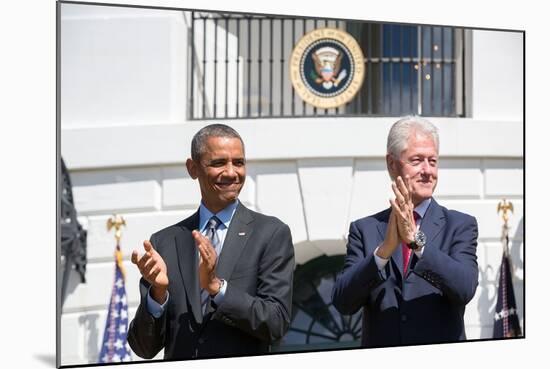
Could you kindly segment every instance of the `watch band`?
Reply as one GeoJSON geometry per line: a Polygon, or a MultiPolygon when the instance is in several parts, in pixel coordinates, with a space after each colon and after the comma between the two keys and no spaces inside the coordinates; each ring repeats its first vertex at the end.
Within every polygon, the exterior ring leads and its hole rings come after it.
{"type": "Polygon", "coordinates": [[[224,279],[219,279],[218,290],[215,294],[210,295],[211,298],[212,296],[212,298],[216,296],[217,296],[217,295],[222,289],[225,284],[226,283],[224,279]]]}
{"type": "Polygon", "coordinates": [[[409,244],[408,245],[409,248],[415,251],[419,250],[420,249],[425,246],[427,240],[426,239],[426,235],[420,230],[419,230],[415,232],[415,233],[413,241],[409,244]]]}

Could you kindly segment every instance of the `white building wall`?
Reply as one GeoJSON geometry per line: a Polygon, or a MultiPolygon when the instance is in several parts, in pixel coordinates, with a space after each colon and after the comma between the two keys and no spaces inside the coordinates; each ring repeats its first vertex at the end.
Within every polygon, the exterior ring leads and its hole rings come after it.
{"type": "MultiPolygon", "coordinates": [[[[88,267],[86,284],[80,284],[74,274],[61,317],[61,361],[63,365],[96,362],[102,338],[114,269],[114,236],[106,230],[106,220],[113,213],[123,214],[128,225],[123,231],[122,246],[128,275],[126,283],[131,317],[138,304],[138,271],[128,260],[132,249],[140,249],[142,242],[158,229],[176,223],[196,210],[200,198],[197,184],[186,173],[184,162],[189,155],[191,137],[201,127],[211,122],[187,121],[187,46],[189,18],[182,12],[63,4],[61,49],[62,67],[61,153],[70,171],[76,205],[81,221],[88,230],[88,267]]],[[[241,132],[249,161],[247,182],[240,197],[245,205],[280,218],[290,226],[295,246],[297,263],[301,264],[323,254],[344,254],[349,221],[378,211],[387,206],[391,194],[383,156],[387,132],[394,118],[303,118],[297,119],[243,120],[226,122],[241,132]]],[[[502,251],[499,241],[501,222],[496,210],[498,201],[504,196],[513,202],[515,211],[511,218],[511,251],[519,313],[523,317],[523,104],[522,35],[489,31],[474,31],[472,36],[471,95],[471,117],[458,119],[438,118],[431,119],[441,130],[441,168],[436,197],[442,205],[475,215],[479,223],[478,254],[480,285],[466,312],[467,336],[472,339],[491,337],[496,296],[496,279],[502,251]],[[495,83],[499,75],[506,75],[506,86],[495,83]]]]}
{"type": "Polygon", "coordinates": [[[473,56],[472,113],[477,119],[506,120],[521,121],[523,116],[523,88],[512,88],[512,86],[523,86],[523,46],[524,38],[522,33],[500,32],[477,30],[473,36],[472,50],[473,56]],[[490,58],[479,58],[475,55],[490,55],[490,58]]]}

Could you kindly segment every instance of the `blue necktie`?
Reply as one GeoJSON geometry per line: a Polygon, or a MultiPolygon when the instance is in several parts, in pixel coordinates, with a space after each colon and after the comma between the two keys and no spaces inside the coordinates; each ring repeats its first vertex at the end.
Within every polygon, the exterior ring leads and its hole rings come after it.
{"type": "MultiPolygon", "coordinates": [[[[206,235],[209,239],[212,245],[216,252],[216,256],[217,254],[219,258],[219,255],[221,247],[221,243],[219,237],[217,233],[217,229],[222,222],[216,216],[212,216],[208,222],[206,231],[206,235]]],[[[203,315],[205,315],[207,310],[208,304],[210,300],[210,295],[206,289],[201,289],[201,307],[203,315]]]]}

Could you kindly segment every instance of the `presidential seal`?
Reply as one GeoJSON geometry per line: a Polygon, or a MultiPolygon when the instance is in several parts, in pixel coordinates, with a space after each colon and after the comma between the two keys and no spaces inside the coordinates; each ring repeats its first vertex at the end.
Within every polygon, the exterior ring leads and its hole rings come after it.
{"type": "Polygon", "coordinates": [[[293,50],[290,59],[290,76],[294,89],[303,100],[317,108],[334,108],[344,105],[352,99],[361,87],[365,75],[364,58],[360,47],[356,40],[349,34],[341,30],[332,28],[324,28],[314,30],[306,34],[298,41],[293,50]]]}

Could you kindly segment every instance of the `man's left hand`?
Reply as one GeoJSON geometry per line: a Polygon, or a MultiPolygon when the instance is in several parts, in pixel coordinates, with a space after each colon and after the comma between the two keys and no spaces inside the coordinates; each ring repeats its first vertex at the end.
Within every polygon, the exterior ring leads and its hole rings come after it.
{"type": "Polygon", "coordinates": [[[211,244],[210,240],[195,229],[192,234],[199,252],[199,275],[200,287],[207,290],[211,295],[218,294],[221,283],[220,279],[216,277],[216,273],[217,255],[215,250],[211,244]]]}
{"type": "Polygon", "coordinates": [[[411,190],[408,176],[405,178],[405,182],[399,175],[394,183],[392,181],[392,189],[396,197],[394,200],[390,200],[393,210],[396,214],[398,231],[402,242],[409,244],[414,241],[414,235],[416,231],[416,227],[413,214],[414,206],[411,196],[411,190]]]}

